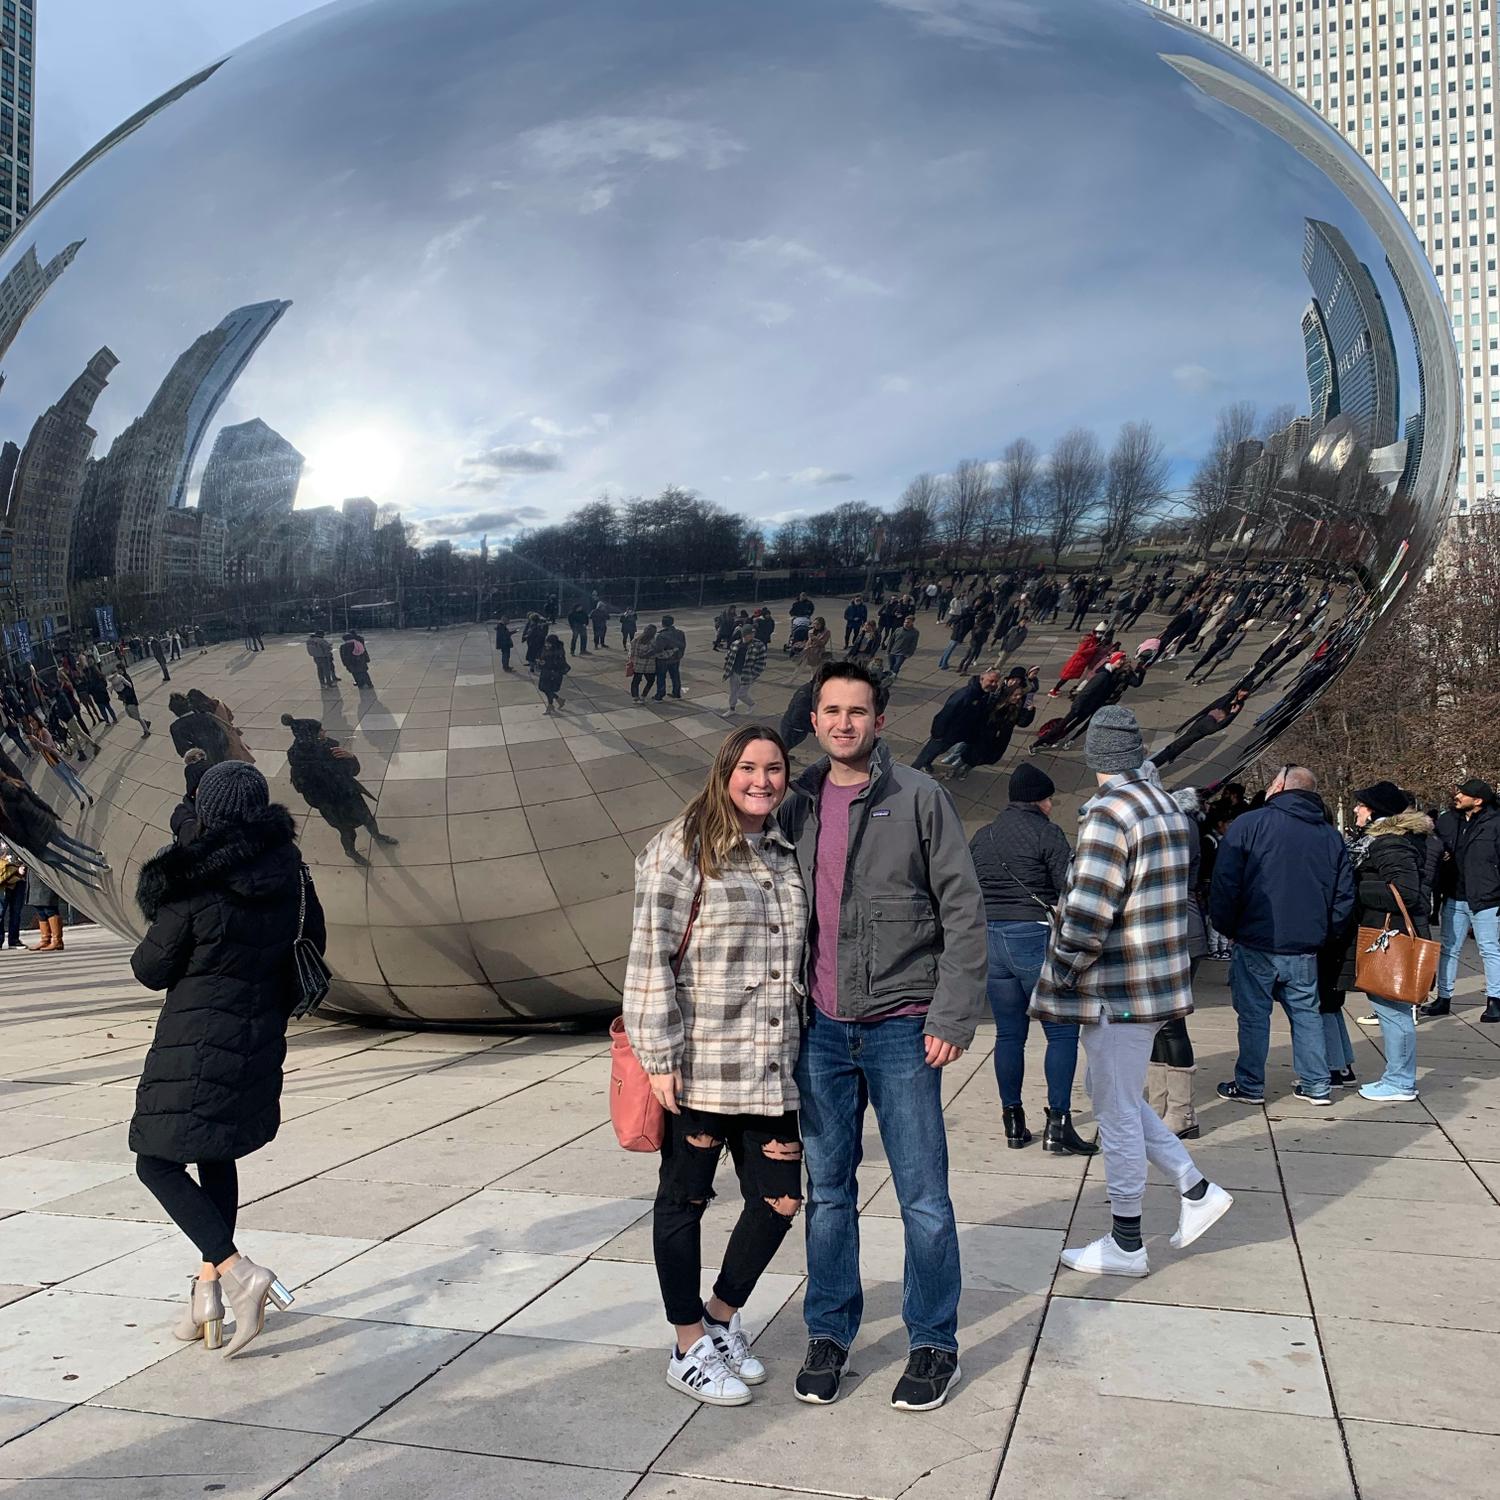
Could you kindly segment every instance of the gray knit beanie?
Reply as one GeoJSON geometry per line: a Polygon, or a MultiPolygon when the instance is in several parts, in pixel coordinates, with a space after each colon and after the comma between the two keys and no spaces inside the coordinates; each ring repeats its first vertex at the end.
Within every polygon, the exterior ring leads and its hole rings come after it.
{"type": "Polygon", "coordinates": [[[239,761],[224,761],[210,768],[199,783],[195,799],[196,812],[200,826],[207,829],[230,823],[243,822],[269,805],[269,788],[265,777],[254,765],[239,761]]]}
{"type": "Polygon", "coordinates": [[[1137,770],[1145,759],[1144,743],[1136,716],[1129,708],[1114,704],[1101,707],[1090,719],[1085,741],[1085,760],[1088,768],[1096,772],[1108,774],[1137,770]]]}

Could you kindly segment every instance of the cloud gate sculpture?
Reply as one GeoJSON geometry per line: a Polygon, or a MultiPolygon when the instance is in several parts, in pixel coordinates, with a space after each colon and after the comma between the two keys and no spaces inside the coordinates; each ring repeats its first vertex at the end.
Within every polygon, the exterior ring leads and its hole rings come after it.
{"type": "MultiPolygon", "coordinates": [[[[945,530],[917,538],[926,568],[961,557],[1089,575],[1084,607],[1035,618],[1011,665],[1035,665],[1044,695],[1097,622],[1118,640],[1134,706],[1172,782],[1213,783],[1260,749],[1335,677],[1429,558],[1447,513],[1459,437],[1458,370],[1446,313],[1417,241],[1369,166],[1302,102],[1212,40],[1150,9],[1102,0],[425,0],[346,0],[244,46],[137,113],[62,177],[0,257],[0,571],[7,719],[53,706],[60,676],[126,664],[152,735],[121,716],[68,781],[19,732],[0,747],[56,818],[22,817],[11,785],[0,826],[79,906],[124,935],[143,930],[132,896],[139,865],[169,839],[188,749],[254,756],[294,814],[329,918],[335,1011],[402,1024],[556,1025],[598,1017],[618,1004],[636,851],[699,784],[728,712],[709,621],[719,605],[770,602],[779,624],[755,711],[776,720],[806,671],[784,652],[787,601],[806,589],[840,638],[845,596],[902,572],[893,517],[877,567],[777,569],[777,528],[850,501],[896,511],[908,487],[950,495],[945,530]],[[492,621],[591,605],[597,593],[613,615],[605,646],[574,658],[564,712],[548,717],[521,656],[503,671],[492,621]],[[631,699],[617,616],[638,602],[643,625],[674,609],[688,636],[681,700],[631,699]],[[697,496],[763,528],[727,569],[696,541],[697,496]],[[1161,456],[1145,479],[1105,456],[1125,423],[1149,424],[1161,456]],[[1037,462],[1007,525],[1005,452],[1024,437],[1037,462]],[[1183,588],[1208,572],[1198,652],[1180,651],[1183,588]],[[300,745],[338,767],[349,802],[296,770],[300,745]],[[526,540],[586,506],[559,554],[526,540]]],[[[951,785],[973,825],[1002,805],[1008,769],[1033,752],[1067,795],[1084,787],[1081,745],[1062,724],[1074,701],[1045,698],[1002,762],[951,785]]],[[[909,758],[958,677],[937,667],[947,632],[923,612],[921,648],[894,684],[887,736],[909,758]]]]}

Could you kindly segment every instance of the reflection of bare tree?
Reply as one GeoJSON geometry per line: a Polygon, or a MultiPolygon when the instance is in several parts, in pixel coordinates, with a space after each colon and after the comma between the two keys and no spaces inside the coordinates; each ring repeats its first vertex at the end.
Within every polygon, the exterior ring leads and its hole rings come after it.
{"type": "Polygon", "coordinates": [[[1003,524],[1004,554],[1008,558],[1021,540],[1028,536],[1035,517],[1038,495],[1039,460],[1036,448],[1026,437],[1013,439],[1004,449],[997,467],[996,488],[998,511],[1003,524]]]}
{"type": "Polygon", "coordinates": [[[976,459],[965,459],[956,464],[945,485],[943,507],[943,535],[946,546],[953,554],[961,556],[969,552],[978,538],[984,516],[991,504],[990,479],[987,465],[976,459]]]}
{"type": "Polygon", "coordinates": [[[906,487],[889,524],[889,550],[892,556],[912,560],[920,567],[936,535],[940,516],[941,487],[932,474],[924,473],[916,476],[906,487]]]}
{"type": "Polygon", "coordinates": [[[1137,535],[1144,516],[1166,493],[1168,469],[1162,444],[1149,421],[1131,421],[1122,426],[1107,460],[1103,507],[1104,521],[1102,543],[1103,560],[1108,562],[1119,556],[1137,535]]]}
{"type": "Polygon", "coordinates": [[[1246,445],[1251,441],[1255,427],[1255,407],[1249,402],[1235,402],[1221,409],[1217,417],[1213,444],[1191,479],[1186,506],[1192,519],[1191,538],[1201,554],[1207,556],[1213,544],[1239,517],[1239,486],[1247,461],[1246,445]]]}
{"type": "Polygon", "coordinates": [[[1097,439],[1087,428],[1074,427],[1055,442],[1041,484],[1040,520],[1055,566],[1063,553],[1078,539],[1085,521],[1097,506],[1104,478],[1105,465],[1097,439]]]}

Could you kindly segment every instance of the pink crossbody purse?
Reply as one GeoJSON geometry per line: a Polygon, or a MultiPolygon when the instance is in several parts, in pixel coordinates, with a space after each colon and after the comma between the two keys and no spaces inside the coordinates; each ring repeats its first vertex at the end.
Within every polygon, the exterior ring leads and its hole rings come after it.
{"type": "MultiPolygon", "coordinates": [[[[649,1078],[634,1052],[625,1030],[623,1017],[617,1017],[611,1022],[610,1083],[609,1093],[611,1122],[619,1144],[628,1151],[655,1152],[660,1149],[665,1133],[665,1111],[651,1090],[649,1078]]],[[[674,976],[679,972],[702,902],[701,881],[693,900],[686,929],[670,964],[674,976]]]]}

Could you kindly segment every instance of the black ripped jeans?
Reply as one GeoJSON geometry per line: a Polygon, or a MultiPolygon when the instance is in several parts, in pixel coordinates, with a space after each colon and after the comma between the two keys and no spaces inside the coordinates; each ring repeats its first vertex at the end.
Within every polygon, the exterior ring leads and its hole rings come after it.
{"type": "Polygon", "coordinates": [[[156,1157],[137,1155],[137,1175],[173,1221],[196,1246],[203,1261],[217,1266],[237,1254],[233,1236],[237,1217],[238,1184],[236,1163],[232,1160],[205,1161],[197,1163],[199,1182],[194,1182],[183,1164],[156,1157]]]}
{"type": "Polygon", "coordinates": [[[667,1116],[653,1220],[654,1257],[668,1322],[677,1325],[695,1324],[705,1313],[701,1293],[701,1220],[712,1197],[715,1172],[726,1145],[735,1166],[744,1201],[712,1293],[731,1308],[743,1307],[792,1225],[792,1215],[779,1212],[768,1200],[792,1199],[801,1204],[802,1166],[797,1113],[775,1116],[715,1114],[683,1106],[679,1114],[667,1116]],[[778,1143],[796,1148],[794,1153],[774,1154],[778,1143]],[[712,1140],[711,1146],[694,1145],[689,1137],[712,1140]]]}

